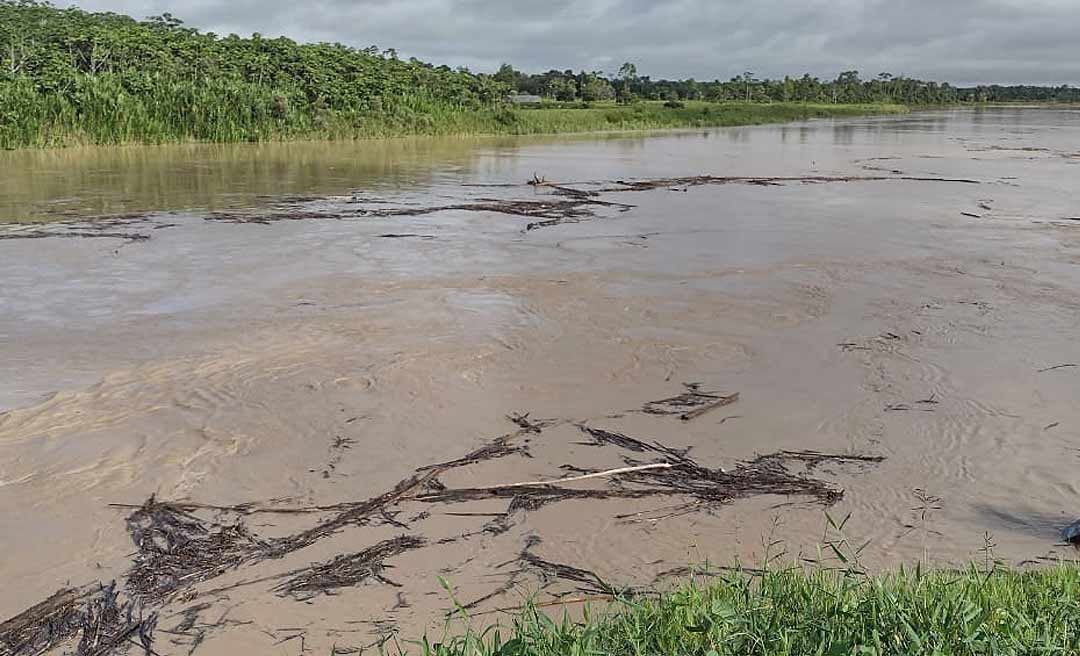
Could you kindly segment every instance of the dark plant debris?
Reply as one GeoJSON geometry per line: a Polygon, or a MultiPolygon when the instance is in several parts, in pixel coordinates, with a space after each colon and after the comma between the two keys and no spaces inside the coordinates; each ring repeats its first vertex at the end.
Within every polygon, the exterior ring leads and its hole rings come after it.
{"type": "Polygon", "coordinates": [[[229,570],[256,559],[268,549],[268,545],[252,535],[240,521],[230,525],[211,525],[172,504],[159,502],[152,497],[142,506],[127,518],[128,532],[137,549],[133,565],[127,576],[127,586],[131,592],[146,600],[159,600],[176,590],[216,577],[229,570]]]}
{"type": "Polygon", "coordinates": [[[76,656],[99,656],[136,645],[147,655],[153,654],[153,634],[157,620],[156,613],[143,616],[140,604],[130,601],[121,601],[116,584],[106,585],[96,584],[79,589],[70,588],[62,589],[44,601],[0,624],[0,656],[23,656],[44,654],[79,637],[75,652],[76,656]]]}
{"type": "Polygon", "coordinates": [[[1061,364],[1053,366],[1038,370],[1038,373],[1044,373],[1056,370],[1067,368],[1075,368],[1080,367],[1080,365],[1072,363],[1065,364],[1061,364]]]}
{"type": "MultiPolygon", "coordinates": [[[[328,219],[377,218],[404,216],[420,216],[449,211],[489,212],[540,219],[525,225],[525,232],[570,222],[577,222],[595,217],[594,207],[607,207],[625,211],[633,209],[634,205],[600,200],[600,194],[677,188],[684,190],[695,186],[737,184],[760,186],[779,186],[792,183],[811,184],[887,181],[906,181],[981,184],[977,180],[953,178],[910,176],[704,176],[613,181],[594,183],[552,183],[537,175],[522,185],[462,185],[466,187],[493,187],[510,188],[528,186],[538,189],[550,189],[559,199],[500,199],[484,198],[462,203],[426,206],[388,206],[371,208],[311,210],[297,206],[271,211],[242,211],[216,212],[206,215],[205,220],[235,223],[268,224],[279,221],[328,219]]],[[[410,237],[429,238],[425,235],[388,233],[380,236],[392,238],[410,237]]],[[[358,199],[354,202],[368,202],[358,199]]]]}
{"type": "MultiPolygon", "coordinates": [[[[299,210],[272,212],[218,212],[207,215],[205,220],[233,223],[269,224],[275,222],[289,220],[371,218],[380,218],[404,216],[420,216],[449,211],[487,212],[547,220],[538,223],[571,221],[594,217],[593,207],[614,207],[626,211],[633,206],[587,198],[576,197],[571,199],[520,200],[480,199],[474,202],[429,206],[407,206],[355,209],[340,211],[321,211],[299,210]]],[[[415,236],[391,234],[387,236],[415,236]]]]}
{"type": "Polygon", "coordinates": [[[322,594],[331,594],[340,588],[351,587],[372,578],[386,584],[397,585],[383,576],[384,570],[389,566],[385,563],[387,559],[424,546],[426,542],[423,538],[412,536],[403,536],[384,541],[357,553],[339,556],[328,562],[287,574],[289,579],[273,589],[283,596],[291,596],[298,599],[307,599],[322,594]]]}
{"type": "MultiPolygon", "coordinates": [[[[519,430],[498,437],[459,458],[423,467],[384,493],[362,501],[307,507],[281,507],[278,501],[221,506],[159,501],[152,497],[129,514],[126,527],[136,549],[123,591],[131,600],[120,604],[116,585],[63,590],[0,625],[0,656],[34,656],[79,637],[79,653],[100,656],[136,645],[150,652],[156,614],[142,615],[142,608],[158,608],[171,601],[190,599],[184,590],[239,568],[294,553],[350,527],[390,525],[405,529],[429,516],[425,511],[403,520],[403,503],[452,504],[485,499],[504,499],[507,507],[476,531],[446,539],[452,541],[505,533],[526,513],[565,500],[678,498],[680,505],[661,509],[668,516],[710,510],[737,499],[758,495],[800,496],[829,505],[843,497],[843,490],[809,474],[826,463],[874,464],[883,460],[877,456],[827,454],[811,451],[782,451],[739,463],[731,471],[703,466],[682,449],[583,424],[576,425],[592,446],[618,449],[628,467],[600,471],[563,467],[579,475],[562,480],[453,489],[438,481],[441,475],[454,469],[509,456],[529,457],[528,442],[562,420],[534,420],[527,412],[507,415],[519,430]],[[243,519],[255,513],[317,513],[325,516],[308,528],[284,537],[264,538],[250,532],[243,519]],[[194,513],[213,511],[218,519],[210,522],[194,513]],[[652,462],[639,462],[642,456],[652,456],[652,462]]],[[[219,590],[269,580],[287,578],[273,589],[281,595],[303,600],[371,580],[394,585],[384,574],[389,558],[428,544],[422,536],[407,535],[303,569],[239,583],[219,590]]],[[[517,561],[522,568],[540,572],[544,578],[570,581],[581,591],[611,593],[612,587],[585,570],[544,560],[526,549],[517,561]]],[[[684,415],[733,397],[705,392],[691,384],[683,395],[647,404],[655,413],[684,415]]],[[[193,637],[183,632],[176,633],[198,646],[205,631],[193,637]]],[[[341,451],[352,444],[342,437],[332,447],[341,451]]]]}
{"type": "Polygon", "coordinates": [[[661,415],[678,415],[681,420],[690,421],[712,410],[732,404],[739,400],[739,394],[724,395],[713,392],[702,392],[698,383],[685,384],[687,391],[677,396],[647,403],[641,408],[646,414],[661,415]]]}
{"type": "Polygon", "coordinates": [[[74,230],[23,230],[0,233],[0,240],[35,239],[58,237],[65,238],[112,238],[130,241],[145,241],[150,239],[149,235],[131,232],[117,232],[74,230]]]}

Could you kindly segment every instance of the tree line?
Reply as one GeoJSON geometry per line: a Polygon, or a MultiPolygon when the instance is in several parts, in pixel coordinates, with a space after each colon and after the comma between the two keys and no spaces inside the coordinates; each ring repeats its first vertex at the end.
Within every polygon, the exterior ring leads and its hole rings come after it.
{"type": "Polygon", "coordinates": [[[492,75],[400,58],[393,49],[355,48],[335,43],[301,44],[286,38],[223,36],[191,28],[169,13],[140,20],[115,13],[93,13],[34,0],[0,0],[0,147],[47,145],[77,141],[96,143],[158,142],[188,140],[235,141],[304,136],[345,136],[447,132],[469,112],[483,112],[492,121],[513,121],[513,115],[504,106],[509,94],[532,94],[556,101],[598,101],[686,100],[771,102],[944,104],[967,101],[1024,100],[1080,100],[1080,92],[1070,87],[983,87],[962,90],[945,84],[883,74],[865,81],[852,71],[826,81],[810,76],[769,81],[747,73],[727,81],[653,80],[628,63],[615,73],[556,71],[528,75],[506,64],[492,75]]]}
{"type": "Polygon", "coordinates": [[[612,100],[631,102],[636,100],[697,101],[798,102],[845,104],[860,103],[896,103],[912,105],[938,105],[968,102],[1080,102],[1080,88],[1066,85],[1054,87],[1026,85],[1016,86],[991,85],[974,87],[956,87],[947,83],[922,80],[883,72],[870,79],[862,79],[857,71],[846,71],[829,81],[806,74],[800,77],[787,76],[781,79],[758,78],[750,71],[725,81],[667,80],[638,75],[636,65],[627,62],[614,74],[567,70],[555,70],[534,74],[519,71],[504,63],[493,77],[516,93],[531,95],[562,102],[579,101],[590,102],[612,100]]]}

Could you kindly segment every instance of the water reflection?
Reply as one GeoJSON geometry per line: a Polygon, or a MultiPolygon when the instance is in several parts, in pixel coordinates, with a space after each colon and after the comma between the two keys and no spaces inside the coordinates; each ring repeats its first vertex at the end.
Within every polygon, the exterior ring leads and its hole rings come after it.
{"type": "Polygon", "coordinates": [[[611,170],[613,150],[619,166],[602,175],[699,174],[709,172],[776,174],[781,166],[841,166],[850,162],[849,149],[809,153],[811,145],[882,146],[906,144],[911,133],[930,135],[935,146],[944,146],[949,139],[965,143],[975,136],[980,143],[992,134],[1022,135],[1036,129],[1048,134],[1080,121],[1080,111],[1064,108],[1039,112],[1030,109],[986,107],[845,120],[816,120],[795,124],[644,133],[543,137],[431,138],[376,141],[82,148],[61,150],[0,152],[0,222],[175,210],[223,209],[254,206],[278,196],[325,196],[347,194],[356,190],[426,192],[462,182],[521,182],[535,173],[554,179],[595,179],[601,164],[611,170]],[[673,157],[672,142],[676,142],[680,165],[674,168],[660,159],[673,157]]]}
{"type": "MultiPolygon", "coordinates": [[[[433,182],[440,174],[472,166],[479,141],[468,139],[401,139],[397,140],[332,143],[247,144],[62,149],[0,153],[0,220],[21,220],[193,208],[213,209],[253,205],[263,196],[339,194],[358,187],[419,186],[433,182]]],[[[498,140],[487,140],[485,145],[500,147],[498,140]]]]}

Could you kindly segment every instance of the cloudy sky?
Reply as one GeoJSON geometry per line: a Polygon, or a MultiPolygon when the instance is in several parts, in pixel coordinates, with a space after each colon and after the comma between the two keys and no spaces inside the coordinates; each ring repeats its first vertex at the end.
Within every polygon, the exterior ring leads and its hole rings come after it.
{"type": "Polygon", "coordinates": [[[362,47],[396,48],[403,57],[415,56],[428,61],[492,72],[503,61],[528,71],[573,68],[614,72],[624,60],[636,63],[639,73],[659,77],[728,78],[747,70],[768,78],[807,72],[830,77],[843,70],[858,69],[867,77],[884,71],[963,84],[990,82],[1080,85],[1080,0],[83,0],[77,4],[87,10],[107,10],[142,17],[169,11],[194,26],[219,33],[285,35],[300,41],[336,41],[362,47]]]}

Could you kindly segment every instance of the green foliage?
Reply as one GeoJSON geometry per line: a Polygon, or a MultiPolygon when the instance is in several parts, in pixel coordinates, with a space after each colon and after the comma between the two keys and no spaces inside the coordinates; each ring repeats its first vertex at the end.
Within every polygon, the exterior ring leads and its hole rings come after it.
{"type": "Polygon", "coordinates": [[[733,572],[704,583],[696,581],[655,597],[616,601],[598,615],[586,610],[584,621],[554,620],[532,605],[511,618],[509,625],[444,637],[440,642],[420,641],[418,650],[425,656],[525,656],[676,654],[689,656],[916,655],[966,656],[1001,654],[1074,654],[1080,652],[1080,569],[1069,563],[1046,569],[1024,572],[1003,569],[950,571],[906,570],[874,577],[836,570],[795,568],[754,574],[733,572]]]}
{"type": "Polygon", "coordinates": [[[221,37],[184,27],[177,18],[167,14],[142,21],[110,13],[89,13],[75,8],[61,9],[33,0],[0,0],[0,147],[59,145],[72,142],[107,143],[180,141],[188,139],[222,141],[259,140],[297,136],[363,136],[381,132],[424,133],[437,115],[493,108],[506,93],[506,85],[487,77],[397,58],[393,51],[359,50],[338,44],[298,44],[288,39],[221,37]]]}
{"type": "MultiPolygon", "coordinates": [[[[629,102],[635,98],[651,100],[687,100],[826,103],[837,104],[896,103],[910,105],[942,105],[963,102],[1017,101],[1064,102],[1080,102],[1080,88],[1071,87],[1003,86],[996,85],[973,88],[958,88],[947,84],[882,73],[872,79],[862,80],[857,71],[845,71],[832,80],[822,80],[808,74],[798,78],[756,79],[750,71],[727,81],[654,80],[647,76],[639,76],[635,65],[629,62],[622,65],[614,78],[609,80],[621,102],[629,102]]],[[[545,96],[567,101],[583,97],[587,80],[600,77],[601,74],[555,70],[529,75],[505,65],[499,74],[501,79],[520,92],[545,96]]]]}
{"type": "Polygon", "coordinates": [[[517,113],[518,120],[511,129],[500,131],[515,134],[530,134],[659,129],[668,128],[691,128],[762,124],[830,117],[856,116],[877,113],[900,113],[908,111],[906,107],[895,105],[842,105],[791,103],[774,103],[770,104],[737,102],[714,103],[699,101],[677,101],[666,103],[648,101],[631,104],[597,103],[584,109],[577,105],[567,108],[520,109],[517,113]]]}
{"type": "MultiPolygon", "coordinates": [[[[987,87],[967,92],[944,85],[883,74],[866,82],[850,71],[827,83],[809,76],[781,81],[756,80],[749,73],[727,82],[653,81],[627,62],[614,80],[596,72],[551,71],[531,76],[504,64],[495,75],[479,75],[413,60],[401,61],[393,50],[357,49],[338,44],[298,44],[286,38],[219,36],[189,28],[169,13],[140,20],[112,13],[91,13],[75,8],[61,9],[37,0],[0,0],[0,148],[193,141],[227,142],[303,138],[358,138],[415,135],[546,132],[716,126],[863,113],[894,103],[915,104],[1030,97],[1046,89],[987,87]],[[542,112],[507,108],[504,100],[511,89],[547,98],[542,112]],[[640,103],[640,99],[672,102],[664,112],[658,104],[640,103]],[[615,99],[621,107],[607,107],[615,99]]],[[[1076,90],[1054,89],[1054,98],[1067,98],[1076,90]]]]}

